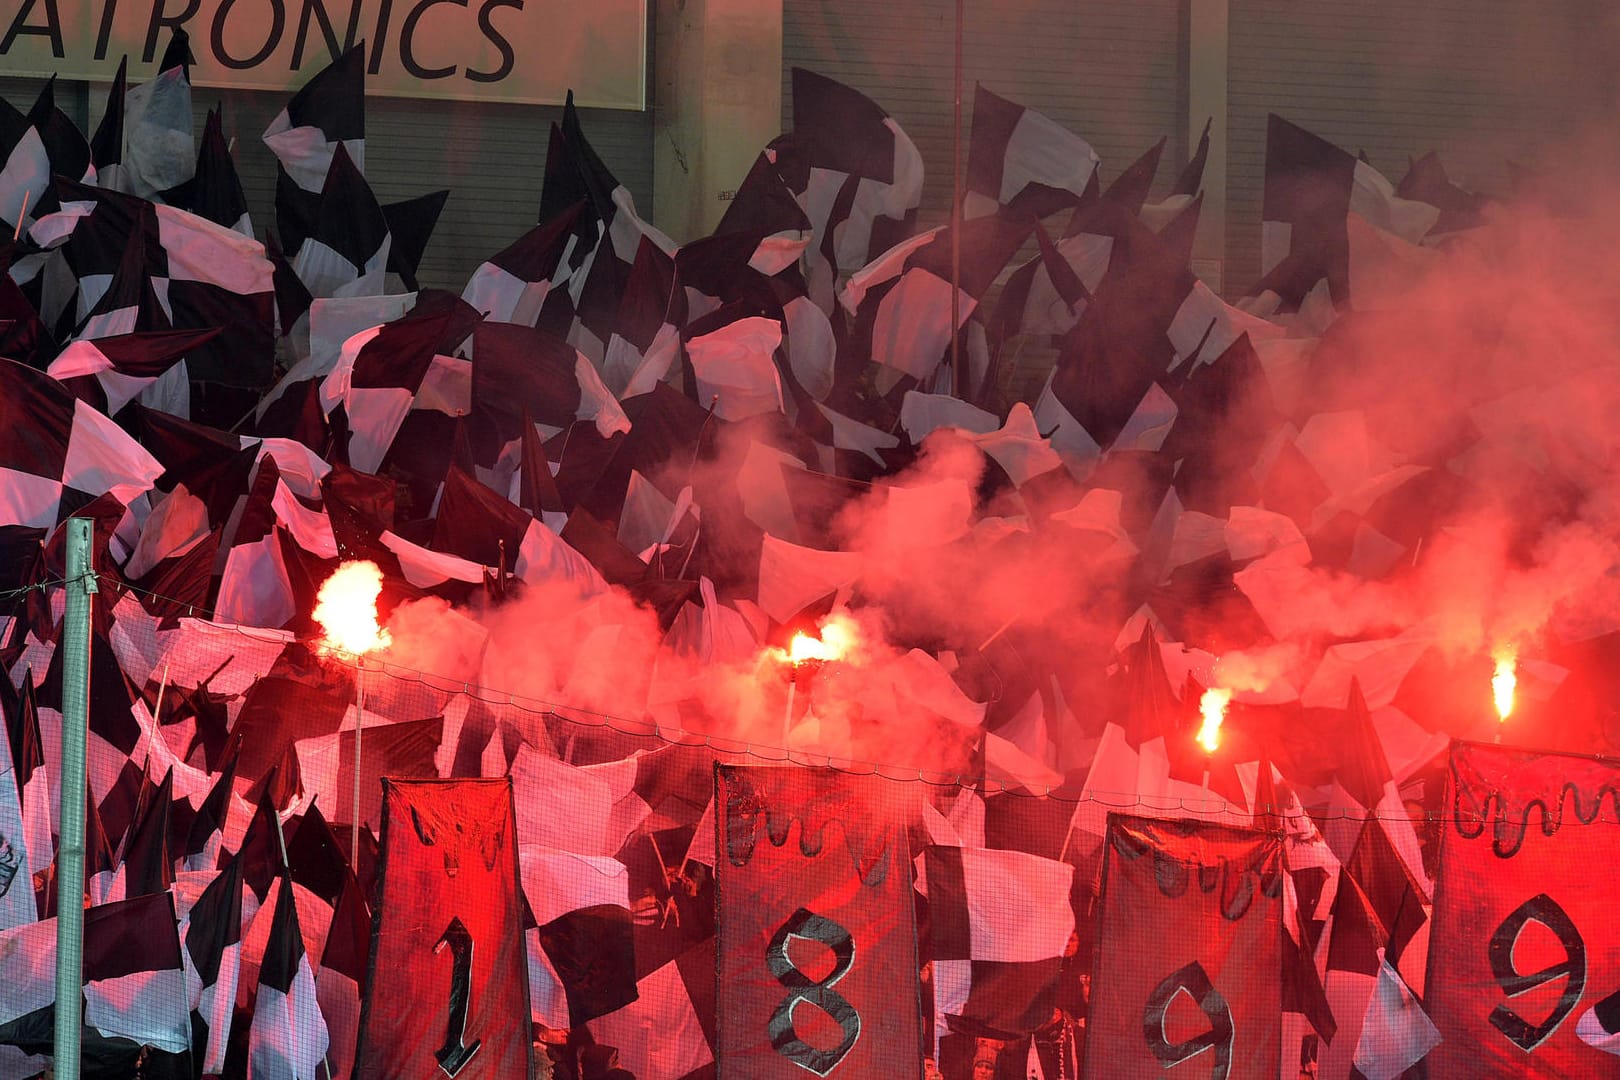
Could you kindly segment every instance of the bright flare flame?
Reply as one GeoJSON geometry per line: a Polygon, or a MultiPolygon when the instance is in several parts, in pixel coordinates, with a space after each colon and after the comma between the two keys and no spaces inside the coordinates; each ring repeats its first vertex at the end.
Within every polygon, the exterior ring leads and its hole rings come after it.
{"type": "Polygon", "coordinates": [[[820,636],[816,637],[803,632],[795,634],[785,655],[786,661],[796,666],[809,661],[829,662],[843,659],[856,645],[856,635],[853,621],[840,616],[828,618],[819,629],[820,636]]]}
{"type": "Polygon", "coordinates": [[[1506,721],[1514,709],[1517,682],[1516,669],[1517,658],[1515,652],[1510,648],[1503,648],[1494,654],[1495,670],[1491,681],[1495,704],[1499,717],[1499,721],[1506,721]]]}
{"type": "Polygon", "coordinates": [[[1230,689],[1211,688],[1204,691],[1200,701],[1200,708],[1202,715],[1202,725],[1196,739],[1208,754],[1212,754],[1219,748],[1221,728],[1233,693],[1230,689]]]}
{"type": "Polygon", "coordinates": [[[348,653],[358,657],[376,649],[387,648],[391,643],[390,634],[377,623],[376,602],[382,587],[382,572],[375,563],[368,561],[343,562],[320,587],[313,617],[325,632],[323,649],[348,653]]]}

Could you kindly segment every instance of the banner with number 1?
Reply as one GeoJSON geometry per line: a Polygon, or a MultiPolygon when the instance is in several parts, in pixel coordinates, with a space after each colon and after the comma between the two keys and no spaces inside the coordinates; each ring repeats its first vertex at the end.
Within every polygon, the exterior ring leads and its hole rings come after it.
{"type": "Polygon", "coordinates": [[[384,780],[378,916],[373,932],[368,996],[362,1014],[355,1076],[364,1080],[441,1076],[464,1080],[527,1078],[532,1047],[512,793],[509,778],[491,780],[384,780]]]}
{"type": "Polygon", "coordinates": [[[921,1055],[914,911],[906,832],[915,786],[830,770],[717,765],[717,935],[719,943],[718,1056],[720,1080],[801,1080],[808,1074],[835,1080],[920,1077],[921,1055]]]}

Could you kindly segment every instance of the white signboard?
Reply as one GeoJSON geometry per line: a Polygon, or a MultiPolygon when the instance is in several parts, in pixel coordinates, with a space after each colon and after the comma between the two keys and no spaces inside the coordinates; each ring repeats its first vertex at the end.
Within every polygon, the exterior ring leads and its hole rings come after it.
{"type": "Polygon", "coordinates": [[[196,62],[191,74],[193,85],[284,91],[293,90],[355,42],[366,43],[368,94],[560,105],[571,88],[580,107],[644,109],[647,35],[646,0],[159,0],[0,0],[0,73],[109,81],[126,54],[132,83],[152,75],[175,27],[187,30],[196,62]]]}

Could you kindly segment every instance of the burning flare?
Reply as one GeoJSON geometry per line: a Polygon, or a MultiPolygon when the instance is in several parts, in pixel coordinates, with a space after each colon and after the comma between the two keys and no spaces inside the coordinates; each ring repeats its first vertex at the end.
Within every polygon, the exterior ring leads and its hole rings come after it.
{"type": "Polygon", "coordinates": [[[1211,688],[1204,691],[1200,701],[1200,708],[1202,715],[1202,725],[1196,739],[1208,754],[1212,754],[1219,748],[1221,728],[1233,693],[1231,689],[1211,688]]]}
{"type": "Polygon", "coordinates": [[[1491,680],[1495,706],[1500,722],[1505,722],[1514,710],[1517,683],[1516,670],[1517,659],[1515,651],[1510,647],[1500,648],[1494,655],[1495,670],[1491,680]]]}
{"type": "Polygon", "coordinates": [[[341,564],[320,587],[313,616],[324,632],[323,650],[348,653],[358,657],[377,649],[387,648],[392,642],[389,633],[380,627],[377,620],[376,601],[382,586],[382,572],[375,563],[368,561],[349,561],[341,564]]]}
{"type": "Polygon", "coordinates": [[[819,628],[820,638],[801,632],[795,634],[784,656],[787,662],[796,666],[810,661],[825,662],[840,660],[852,651],[856,643],[856,635],[853,621],[841,616],[829,617],[819,628]]]}

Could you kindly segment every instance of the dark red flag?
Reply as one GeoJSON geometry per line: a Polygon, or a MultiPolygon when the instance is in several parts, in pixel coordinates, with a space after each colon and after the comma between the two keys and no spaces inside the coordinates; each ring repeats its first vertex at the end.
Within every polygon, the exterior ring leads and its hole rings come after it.
{"type": "Polygon", "coordinates": [[[809,1073],[836,1079],[919,1076],[921,1039],[911,875],[905,835],[911,789],[881,778],[805,767],[717,766],[717,921],[719,945],[718,1056],[721,1080],[797,1080],[809,1073]]]}
{"type": "Polygon", "coordinates": [[[1430,1015],[1443,1040],[1427,1057],[1432,1076],[1608,1076],[1620,1071],[1620,1062],[1597,1028],[1582,1023],[1583,1015],[1620,989],[1620,924],[1614,916],[1620,869],[1620,761],[1459,742],[1453,746],[1441,844],[1440,877],[1433,914],[1426,991],[1430,1015]]]}
{"type": "Polygon", "coordinates": [[[1280,1050],[1282,911],[1282,844],[1279,836],[1191,821],[1162,821],[1113,815],[1110,821],[1105,857],[1099,956],[1093,981],[1087,1040],[1087,1075],[1124,1079],[1183,1075],[1222,1080],[1278,1075],[1280,1050]]]}
{"type": "Polygon", "coordinates": [[[382,852],[378,875],[379,915],[373,934],[367,994],[361,1019],[354,1076],[362,1079],[444,1075],[462,1080],[500,1079],[529,1076],[531,1045],[526,959],[523,946],[515,822],[510,781],[502,780],[384,780],[382,852]]]}

